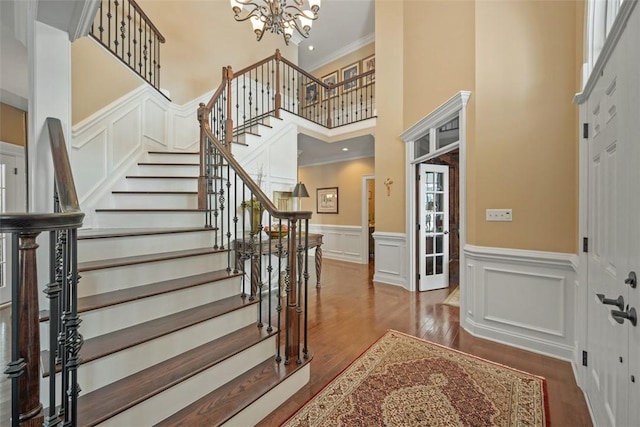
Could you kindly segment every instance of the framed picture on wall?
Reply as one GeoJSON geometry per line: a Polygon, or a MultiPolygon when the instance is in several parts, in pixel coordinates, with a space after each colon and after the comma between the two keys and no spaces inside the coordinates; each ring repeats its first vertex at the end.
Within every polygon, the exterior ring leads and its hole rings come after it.
{"type": "MultiPolygon", "coordinates": [[[[365,73],[369,71],[375,70],[375,54],[363,59],[363,73],[365,73]]],[[[363,84],[366,85],[371,83],[375,81],[375,73],[368,75],[363,78],[363,84]]]]}
{"type": "Polygon", "coordinates": [[[338,214],[338,187],[329,187],[325,188],[318,188],[316,191],[317,213],[338,214]]]}
{"type": "Polygon", "coordinates": [[[305,85],[305,103],[306,105],[310,105],[314,104],[318,102],[318,84],[315,82],[311,82],[305,85]]]}
{"type": "MultiPolygon", "coordinates": [[[[324,84],[331,85],[336,85],[338,81],[338,72],[337,70],[323,77],[322,76],[322,81],[324,84]]],[[[337,96],[338,90],[337,92],[337,87],[333,87],[332,89],[325,89],[325,99],[331,98],[337,96]]]]}
{"type": "MultiPolygon", "coordinates": [[[[341,69],[341,76],[343,82],[349,79],[358,75],[359,73],[359,63],[357,62],[347,66],[341,69]]],[[[359,79],[356,79],[350,82],[343,85],[343,92],[347,92],[351,90],[356,89],[359,85],[359,79]]]]}

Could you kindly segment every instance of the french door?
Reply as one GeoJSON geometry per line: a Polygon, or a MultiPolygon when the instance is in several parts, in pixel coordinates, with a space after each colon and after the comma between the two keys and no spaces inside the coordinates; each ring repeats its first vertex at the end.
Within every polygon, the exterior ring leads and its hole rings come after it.
{"type": "MultiPolygon", "coordinates": [[[[17,211],[16,194],[16,189],[18,185],[15,172],[17,170],[16,157],[0,154],[0,212],[4,212],[17,211]]],[[[9,234],[0,233],[0,305],[10,301],[11,297],[11,291],[9,270],[11,265],[10,253],[11,240],[9,234]]]]}
{"type": "Polygon", "coordinates": [[[448,287],[449,277],[449,176],[448,165],[420,164],[418,168],[419,179],[418,184],[419,191],[418,216],[420,218],[418,246],[419,262],[419,291],[424,291],[448,287]]]}

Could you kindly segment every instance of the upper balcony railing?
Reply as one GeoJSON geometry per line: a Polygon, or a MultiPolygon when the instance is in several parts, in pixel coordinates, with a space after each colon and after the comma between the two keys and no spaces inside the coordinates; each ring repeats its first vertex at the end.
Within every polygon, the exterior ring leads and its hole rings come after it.
{"type": "Polygon", "coordinates": [[[160,92],[160,73],[161,69],[160,56],[160,45],[165,43],[165,39],[160,32],[140,7],[134,0],[101,0],[99,9],[91,28],[90,35],[126,65],[160,92]]]}

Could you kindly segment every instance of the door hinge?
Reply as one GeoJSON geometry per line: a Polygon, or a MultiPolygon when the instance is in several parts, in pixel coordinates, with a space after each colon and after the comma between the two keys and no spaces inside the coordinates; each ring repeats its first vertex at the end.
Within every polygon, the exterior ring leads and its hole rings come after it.
{"type": "Polygon", "coordinates": [[[18,168],[14,168],[14,175],[18,175],[18,168]]]}
{"type": "Polygon", "coordinates": [[[583,251],[584,253],[588,253],[588,237],[583,237],[583,251]]]}
{"type": "Polygon", "coordinates": [[[588,139],[588,123],[583,123],[583,137],[584,139],[588,139]]]}
{"type": "Polygon", "coordinates": [[[582,350],[582,366],[588,366],[588,355],[587,351],[582,350]]]}
{"type": "Polygon", "coordinates": [[[419,181],[421,180],[420,176],[422,176],[420,174],[416,174],[416,180],[419,181]]]}
{"type": "Polygon", "coordinates": [[[417,229],[419,232],[421,228],[421,224],[419,222],[417,225],[417,229]]]}

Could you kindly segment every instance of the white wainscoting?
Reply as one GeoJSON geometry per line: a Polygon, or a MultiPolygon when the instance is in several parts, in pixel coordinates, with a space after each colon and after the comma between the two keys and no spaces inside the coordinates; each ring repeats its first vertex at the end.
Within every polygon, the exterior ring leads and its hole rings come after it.
{"type": "Polygon", "coordinates": [[[363,228],[359,226],[328,225],[322,224],[310,224],[309,229],[311,233],[318,233],[323,234],[323,243],[322,248],[323,258],[364,264],[368,263],[368,256],[365,250],[362,246],[362,238],[363,228]]]}
{"type": "Polygon", "coordinates": [[[197,107],[200,102],[207,102],[213,93],[207,93],[183,105],[171,103],[154,89],[145,84],[117,100],[75,125],[72,130],[70,157],[79,199],[83,209],[88,214],[84,226],[91,226],[91,212],[96,205],[135,164],[145,153],[147,149],[194,151],[198,150],[199,125],[197,121],[197,107]]]}
{"type": "Polygon", "coordinates": [[[570,254],[484,247],[465,245],[466,282],[462,284],[462,324],[465,329],[477,336],[535,352],[572,361],[575,343],[575,285],[577,256],[570,254]]]}
{"type": "Polygon", "coordinates": [[[373,235],[375,242],[375,270],[373,280],[379,282],[400,286],[409,289],[409,285],[407,275],[408,266],[406,260],[406,234],[402,233],[381,232],[375,231],[373,235]]]}

